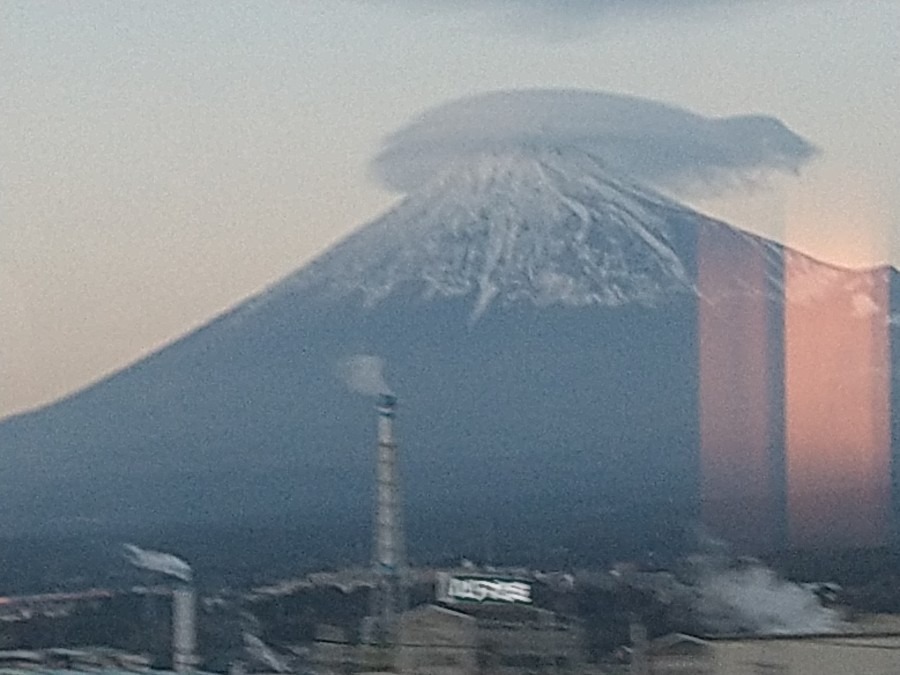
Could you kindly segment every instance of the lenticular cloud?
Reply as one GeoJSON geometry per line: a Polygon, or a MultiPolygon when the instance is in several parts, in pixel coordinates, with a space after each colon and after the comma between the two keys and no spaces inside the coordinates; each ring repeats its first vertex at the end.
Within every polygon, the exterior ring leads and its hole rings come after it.
{"type": "Polygon", "coordinates": [[[758,115],[712,118],[653,100],[600,92],[574,90],[526,90],[494,92],[461,99],[433,108],[387,138],[383,148],[372,163],[373,172],[384,186],[406,194],[457,163],[488,152],[502,152],[504,148],[525,146],[576,147],[593,154],[609,166],[653,186],[687,194],[706,194],[724,191],[739,184],[752,184],[769,172],[796,172],[817,153],[814,146],[773,117],[758,115]]]}

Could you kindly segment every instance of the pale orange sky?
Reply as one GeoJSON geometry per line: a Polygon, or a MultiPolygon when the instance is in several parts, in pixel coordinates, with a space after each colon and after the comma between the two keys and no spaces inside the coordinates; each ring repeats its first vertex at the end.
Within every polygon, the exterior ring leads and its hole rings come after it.
{"type": "Polygon", "coordinates": [[[692,14],[658,8],[633,17],[608,14],[595,21],[561,18],[549,34],[524,18],[514,31],[477,11],[411,12],[407,1],[368,3],[338,0],[270,1],[252,4],[205,1],[174,4],[87,0],[77,3],[0,1],[0,416],[49,401],[129,363],[288,273],[396,200],[368,178],[367,164],[383,137],[427,107],[479,91],[524,87],[573,87],[629,93],[673,103],[710,116],[757,112],[774,115],[824,149],[822,160],[800,181],[784,177],[768,192],[737,196],[708,207],[768,236],[790,235],[791,243],[836,262],[861,263],[868,257],[898,260],[889,244],[900,210],[900,145],[895,78],[900,66],[900,4],[892,0],[753,3],[708,2],[692,14]]]}

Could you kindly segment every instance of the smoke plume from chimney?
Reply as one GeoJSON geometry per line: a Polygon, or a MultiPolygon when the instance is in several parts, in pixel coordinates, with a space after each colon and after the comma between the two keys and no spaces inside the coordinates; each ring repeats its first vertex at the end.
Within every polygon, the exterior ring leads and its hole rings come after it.
{"type": "Polygon", "coordinates": [[[186,583],[191,583],[193,574],[190,565],[183,560],[171,554],[142,549],[132,544],[124,544],[125,556],[129,563],[139,568],[174,578],[186,583]]]}
{"type": "Polygon", "coordinates": [[[384,360],[380,357],[372,355],[355,355],[342,360],[339,364],[338,371],[341,378],[352,391],[368,396],[373,397],[383,394],[389,394],[393,393],[386,381],[384,375],[384,360]]]}

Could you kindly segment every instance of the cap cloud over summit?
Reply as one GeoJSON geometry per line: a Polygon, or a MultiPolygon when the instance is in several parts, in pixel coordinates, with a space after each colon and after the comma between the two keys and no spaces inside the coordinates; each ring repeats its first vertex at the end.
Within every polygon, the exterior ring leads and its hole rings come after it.
{"type": "MultiPolygon", "coordinates": [[[[552,42],[566,41],[597,35],[618,20],[648,19],[665,21],[681,18],[701,21],[710,16],[734,18],[735,14],[768,11],[768,6],[789,5],[771,0],[680,0],[676,2],[664,0],[354,0],[358,5],[393,7],[410,14],[429,17],[436,16],[450,17],[458,21],[455,27],[478,32],[517,33],[527,38],[548,39],[552,42]]],[[[790,0],[799,3],[807,0],[790,0]]]]}
{"type": "MultiPolygon", "coordinates": [[[[440,8],[461,10],[474,9],[484,9],[517,12],[526,12],[536,15],[556,14],[557,16],[594,19],[606,13],[638,10],[679,11],[699,9],[714,5],[749,6],[752,0],[683,0],[677,3],[665,0],[418,0],[414,3],[410,0],[382,0],[386,3],[414,5],[419,9],[433,9],[440,8]]],[[[753,1],[758,4],[758,0],[753,1]]]]}
{"type": "Polygon", "coordinates": [[[399,192],[410,192],[460,160],[512,145],[573,146],[591,153],[613,168],[651,185],[683,193],[704,194],[720,192],[736,185],[752,184],[770,172],[798,172],[817,152],[815,146],[772,116],[744,115],[720,118],[709,117],[658,101],[603,92],[549,89],[500,91],[460,99],[431,109],[387,138],[372,166],[373,173],[386,187],[399,192]]]}

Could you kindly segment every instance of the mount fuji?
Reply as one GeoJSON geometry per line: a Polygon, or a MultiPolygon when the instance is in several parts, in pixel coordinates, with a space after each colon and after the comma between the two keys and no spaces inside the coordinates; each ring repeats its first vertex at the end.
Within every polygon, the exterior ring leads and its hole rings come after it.
{"type": "Polygon", "coordinates": [[[783,313],[785,261],[801,262],[812,291],[797,301],[814,302],[816,284],[854,284],[854,275],[700,214],[617,172],[592,153],[571,145],[518,144],[462,158],[435,175],[392,209],[289,277],[144,360],[62,401],[0,424],[1,531],[113,528],[170,523],[220,524],[277,521],[328,527],[367,522],[371,510],[374,456],[372,401],[348,391],[336,373],[342,360],[359,353],[384,357],[389,381],[400,398],[397,426],[412,553],[419,546],[447,552],[490,530],[515,547],[539,540],[568,547],[629,511],[619,527],[626,534],[643,512],[661,514],[666,524],[642,535],[663,540],[695,512],[699,482],[699,307],[717,301],[700,282],[700,251],[719,251],[733,261],[753,260],[759,274],[745,275],[740,263],[719,277],[714,295],[762,297],[776,328],[783,313]]]}

